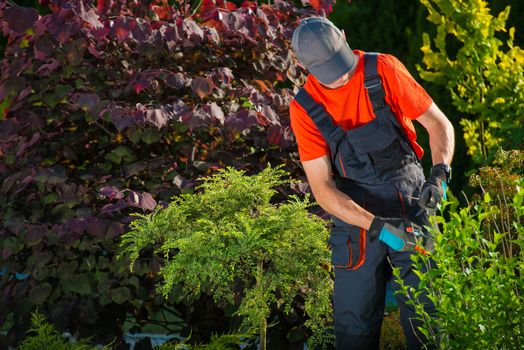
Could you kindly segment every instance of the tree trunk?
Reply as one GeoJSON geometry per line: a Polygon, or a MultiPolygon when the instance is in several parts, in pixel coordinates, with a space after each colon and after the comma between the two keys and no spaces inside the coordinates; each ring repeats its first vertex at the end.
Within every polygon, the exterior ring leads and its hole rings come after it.
{"type": "MultiPolygon", "coordinates": [[[[267,322],[265,318],[260,319],[260,350],[266,350],[267,325],[267,322]]],[[[257,272],[256,283],[257,287],[259,287],[261,282],[262,282],[263,270],[263,261],[259,260],[257,263],[257,272]]]]}

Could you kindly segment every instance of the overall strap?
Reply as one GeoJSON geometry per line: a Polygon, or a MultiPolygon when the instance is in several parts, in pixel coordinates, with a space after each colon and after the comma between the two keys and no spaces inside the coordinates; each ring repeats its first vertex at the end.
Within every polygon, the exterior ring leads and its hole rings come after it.
{"type": "Polygon", "coordinates": [[[324,108],[321,104],[317,103],[305,89],[301,88],[294,98],[302,107],[313,121],[321,133],[325,140],[329,143],[333,142],[338,143],[343,138],[345,131],[339,126],[334,124],[331,116],[324,108]]]}
{"type": "Polygon", "coordinates": [[[404,140],[408,143],[410,149],[415,153],[409,141],[405,131],[398,121],[385,100],[385,92],[382,84],[382,80],[378,72],[377,63],[378,53],[374,52],[364,53],[364,84],[373,107],[376,119],[378,119],[381,124],[388,119],[392,122],[395,127],[404,140]]]}
{"type": "Polygon", "coordinates": [[[382,85],[382,79],[378,73],[377,64],[378,53],[364,53],[364,84],[373,107],[374,112],[377,119],[382,119],[385,113],[381,112],[381,111],[389,109],[387,104],[385,100],[385,92],[382,85]]]}

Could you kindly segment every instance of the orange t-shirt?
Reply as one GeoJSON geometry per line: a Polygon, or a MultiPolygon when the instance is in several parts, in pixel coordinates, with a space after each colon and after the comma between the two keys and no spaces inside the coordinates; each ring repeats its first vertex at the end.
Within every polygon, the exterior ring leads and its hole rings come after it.
{"type": "MultiPolygon", "coordinates": [[[[412,121],[424,113],[431,105],[432,99],[426,92],[413,78],[401,62],[392,55],[380,54],[377,61],[377,68],[382,80],[386,101],[405,131],[418,157],[422,158],[423,150],[416,142],[416,133],[412,121]]],[[[329,89],[321,85],[313,75],[308,76],[304,87],[316,102],[320,103],[332,117],[336,125],[341,125],[345,131],[362,125],[375,118],[373,108],[364,85],[364,51],[354,50],[359,59],[356,71],[348,83],[336,89],[329,89]]],[[[295,100],[290,105],[290,112],[291,126],[297,141],[300,159],[302,161],[312,160],[330,153],[329,146],[312,120],[301,106],[295,100]]]]}

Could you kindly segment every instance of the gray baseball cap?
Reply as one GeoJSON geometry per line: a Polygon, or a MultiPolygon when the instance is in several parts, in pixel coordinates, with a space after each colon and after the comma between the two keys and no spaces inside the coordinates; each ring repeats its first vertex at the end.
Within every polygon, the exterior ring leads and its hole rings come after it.
{"type": "Polygon", "coordinates": [[[355,56],[345,39],[341,31],[330,21],[323,17],[311,17],[303,20],[295,30],[292,39],[292,48],[301,64],[322,83],[329,84],[335,81],[353,68],[357,61],[355,56]]]}

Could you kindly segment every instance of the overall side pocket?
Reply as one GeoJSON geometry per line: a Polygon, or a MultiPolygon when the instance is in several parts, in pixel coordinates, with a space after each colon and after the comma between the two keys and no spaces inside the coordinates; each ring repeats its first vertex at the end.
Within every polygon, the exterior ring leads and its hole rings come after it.
{"type": "Polygon", "coordinates": [[[360,267],[365,262],[366,234],[366,230],[353,226],[347,227],[334,227],[332,230],[329,241],[330,246],[332,251],[331,262],[334,268],[338,268],[350,270],[354,270],[360,267]]]}

